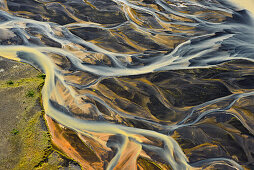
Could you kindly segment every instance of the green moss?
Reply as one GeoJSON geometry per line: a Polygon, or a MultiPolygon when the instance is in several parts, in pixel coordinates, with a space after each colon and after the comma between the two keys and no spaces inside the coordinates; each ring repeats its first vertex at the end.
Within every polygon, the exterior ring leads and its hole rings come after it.
{"type": "MultiPolygon", "coordinates": [[[[9,130],[8,128],[9,133],[7,137],[8,142],[9,143],[5,145],[10,147],[10,149],[3,159],[0,159],[0,169],[12,169],[16,170],[39,169],[59,169],[59,165],[67,166],[70,164],[65,164],[66,160],[70,160],[53,149],[50,135],[48,131],[45,127],[43,114],[44,116],[43,108],[38,107],[38,103],[41,99],[41,94],[40,92],[44,83],[45,75],[36,73],[33,72],[33,76],[26,78],[20,78],[17,76],[12,80],[7,81],[5,80],[0,80],[0,90],[4,92],[7,88],[10,91],[14,91],[18,89],[20,93],[14,93],[13,95],[19,102],[22,106],[16,108],[20,109],[15,111],[16,116],[18,116],[17,122],[15,122],[15,130],[12,126],[9,130]]],[[[34,72],[35,70],[31,68],[34,72]]],[[[8,117],[8,114],[5,115],[8,117]]]]}
{"type": "Polygon", "coordinates": [[[13,169],[21,170],[24,169],[33,169],[40,166],[47,158],[53,151],[50,139],[50,136],[47,130],[43,129],[41,123],[41,117],[43,113],[42,111],[34,110],[33,109],[38,101],[38,99],[41,95],[35,92],[36,89],[41,90],[41,84],[44,84],[43,76],[39,76],[37,77],[33,77],[15,80],[15,85],[13,80],[5,82],[0,80],[0,88],[4,89],[5,88],[16,88],[22,86],[24,89],[23,95],[19,96],[20,101],[23,101],[23,104],[26,109],[20,116],[21,118],[16,129],[11,130],[10,134],[12,134],[10,141],[16,149],[12,152],[13,160],[11,157],[6,160],[6,162],[18,162],[13,169]]]}
{"type": "Polygon", "coordinates": [[[35,168],[38,170],[50,170],[63,169],[67,168],[68,169],[79,169],[81,170],[81,168],[79,164],[62,153],[58,151],[53,149],[53,152],[47,157],[46,161],[40,164],[41,165],[35,168]],[[71,168],[71,167],[75,166],[75,168],[71,168]]]}
{"type": "Polygon", "coordinates": [[[33,90],[29,90],[26,95],[28,97],[34,97],[35,93],[33,90]]]}
{"type": "Polygon", "coordinates": [[[16,167],[13,169],[26,169],[29,167],[35,167],[40,161],[44,159],[49,155],[45,155],[46,151],[47,151],[51,148],[50,141],[50,137],[47,132],[41,128],[40,122],[40,118],[41,112],[37,112],[29,121],[23,120],[20,123],[20,127],[24,127],[23,128],[20,132],[20,137],[22,142],[20,160],[16,167]]]}
{"type": "Polygon", "coordinates": [[[49,161],[41,163],[40,166],[37,166],[36,169],[41,170],[55,170],[60,168],[61,166],[57,164],[59,164],[59,160],[63,161],[62,160],[62,159],[58,157],[58,156],[55,152],[51,154],[50,154],[47,159],[49,160],[49,161]]]}
{"type": "Polygon", "coordinates": [[[43,81],[46,77],[46,75],[44,74],[41,74],[37,75],[37,77],[43,79],[43,81]]]}
{"type": "Polygon", "coordinates": [[[5,83],[8,85],[13,85],[15,83],[11,80],[10,80],[5,83]]]}
{"type": "Polygon", "coordinates": [[[16,135],[20,132],[16,129],[13,129],[11,132],[11,134],[16,135]]]}
{"type": "MultiPolygon", "coordinates": [[[[20,158],[19,162],[14,169],[14,170],[37,169],[43,169],[48,170],[52,169],[52,170],[61,168],[60,167],[60,165],[67,161],[72,161],[56,151],[51,143],[51,137],[48,131],[42,129],[41,126],[41,121],[40,119],[42,114],[45,114],[42,112],[37,112],[30,120],[26,121],[25,119],[20,122],[20,127],[25,127],[20,131],[19,136],[22,142],[20,158]]],[[[25,113],[24,116],[26,115],[25,113]]]]}

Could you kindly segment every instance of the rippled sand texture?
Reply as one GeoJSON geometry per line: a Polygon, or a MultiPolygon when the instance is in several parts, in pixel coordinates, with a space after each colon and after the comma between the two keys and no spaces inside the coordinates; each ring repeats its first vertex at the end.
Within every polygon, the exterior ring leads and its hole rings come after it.
{"type": "Polygon", "coordinates": [[[1,7],[0,16],[0,55],[7,58],[31,64],[46,74],[46,80],[42,96],[47,119],[53,142],[62,152],[79,162],[83,169],[176,169],[254,169],[254,90],[254,43],[253,19],[249,12],[224,0],[95,0],[0,0],[1,7]]]}

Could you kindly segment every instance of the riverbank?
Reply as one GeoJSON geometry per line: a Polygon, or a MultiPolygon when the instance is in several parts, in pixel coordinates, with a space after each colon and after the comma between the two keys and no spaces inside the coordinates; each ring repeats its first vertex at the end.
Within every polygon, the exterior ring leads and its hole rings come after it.
{"type": "Polygon", "coordinates": [[[45,75],[41,73],[29,65],[0,58],[0,134],[0,169],[59,169],[63,168],[72,169],[80,169],[79,165],[75,162],[56,151],[51,142],[51,138],[44,120],[44,113],[41,104],[41,94],[40,92],[44,83],[45,75]]]}

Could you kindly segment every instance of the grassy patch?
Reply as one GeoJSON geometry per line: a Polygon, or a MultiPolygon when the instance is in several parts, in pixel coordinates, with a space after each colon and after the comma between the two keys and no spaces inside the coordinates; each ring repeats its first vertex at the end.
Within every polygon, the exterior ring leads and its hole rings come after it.
{"type": "Polygon", "coordinates": [[[18,79],[14,81],[12,80],[4,81],[0,80],[0,88],[9,88],[9,87],[13,88],[21,86],[32,86],[36,87],[39,83],[40,84],[44,82],[44,79],[42,78],[40,78],[36,76],[37,77],[24,78],[18,79]]]}

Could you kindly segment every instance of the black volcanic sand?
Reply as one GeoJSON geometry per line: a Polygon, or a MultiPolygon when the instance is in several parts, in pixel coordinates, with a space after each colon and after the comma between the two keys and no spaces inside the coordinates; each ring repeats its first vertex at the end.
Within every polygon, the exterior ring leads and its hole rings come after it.
{"type": "Polygon", "coordinates": [[[44,82],[44,75],[27,64],[19,63],[0,58],[0,133],[0,170],[11,169],[34,169],[35,167],[39,169],[57,169],[61,168],[74,169],[80,169],[79,165],[73,161],[60,154],[55,150],[52,147],[49,134],[43,116],[43,111],[40,100],[40,91],[44,82]]]}
{"type": "MultiPolygon", "coordinates": [[[[151,114],[161,121],[162,124],[169,122],[178,122],[183,119],[186,115],[190,113],[189,107],[197,106],[206,102],[228,96],[234,93],[252,92],[254,88],[254,63],[246,60],[236,60],[214,67],[208,68],[184,70],[166,71],[134,76],[111,78],[105,79],[99,83],[121,97],[115,100],[120,108],[134,114],[138,112],[141,105],[144,108],[148,107],[151,114]],[[167,108],[156,96],[159,92],[166,100],[167,108]],[[128,87],[128,91],[124,89],[123,84],[128,87]],[[131,87],[131,83],[136,85],[131,87]]],[[[241,122],[233,116],[224,112],[230,113],[231,110],[223,112],[216,112],[206,116],[192,126],[188,126],[177,129],[171,135],[180,145],[190,161],[192,163],[209,158],[223,157],[232,159],[244,166],[253,169],[254,165],[253,159],[254,153],[254,136],[249,130],[245,128],[241,122]]],[[[254,107],[253,96],[240,98],[231,108],[244,115],[249,123],[250,128],[254,128],[251,123],[254,119],[253,114],[254,107]]],[[[157,129],[140,121],[126,118],[125,120],[129,126],[160,131],[165,134],[160,128],[157,129]]],[[[226,107],[231,100],[229,99],[211,106],[211,109],[221,108],[226,107]]],[[[103,113],[106,108],[101,106],[97,106],[103,113]]],[[[217,166],[220,168],[226,168],[217,166]]]]}
{"type": "MultiPolygon", "coordinates": [[[[39,167],[46,169],[50,167],[69,166],[78,167],[78,165],[60,155],[52,149],[49,136],[43,119],[39,100],[41,85],[43,82],[43,76],[33,68],[28,65],[1,59],[0,64],[1,71],[0,92],[1,117],[0,122],[1,127],[0,136],[2,142],[0,146],[1,154],[1,169],[7,169],[27,167],[39,167]],[[32,90],[36,93],[30,98],[27,92],[32,90]],[[37,152],[38,156],[34,158],[37,152]],[[13,84],[9,82],[12,80],[13,84]]],[[[181,120],[185,114],[181,115],[174,111],[203,103],[221,97],[230,95],[238,91],[249,92],[254,89],[253,82],[254,63],[242,60],[225,63],[219,66],[207,69],[197,69],[159,72],[142,75],[125,77],[119,77],[117,82],[113,79],[106,79],[101,82],[102,85],[111,87],[111,89],[121,97],[138,105],[142,105],[143,101],[149,98],[150,102],[147,106],[155,117],[162,121],[168,120],[172,122],[181,120]],[[152,95],[151,89],[137,80],[144,79],[156,85],[159,89],[167,98],[168,103],[173,110],[169,110],[152,95]],[[137,81],[137,87],[139,90],[125,92],[118,83],[126,79],[130,82],[137,81]],[[145,91],[150,90],[149,96],[145,91]]],[[[204,159],[218,157],[224,157],[232,159],[249,168],[253,168],[254,136],[245,128],[239,120],[230,115],[217,113],[207,116],[194,126],[179,128],[171,135],[176,139],[191,162],[195,162],[204,159]]],[[[250,114],[246,114],[249,120],[253,119],[252,112],[254,108],[252,103],[253,97],[240,98],[235,107],[239,112],[244,111],[250,114]]],[[[140,123],[141,122],[126,119],[125,121],[134,126],[141,128],[152,128],[140,123]]],[[[128,103],[121,105],[121,99],[119,99],[119,106],[128,111],[128,107],[134,109],[128,112],[135,112],[134,105],[128,106],[128,103]]]]}
{"type": "MultiPolygon", "coordinates": [[[[250,169],[254,169],[254,145],[253,126],[254,118],[253,114],[254,106],[254,96],[244,97],[236,101],[232,108],[222,112],[215,112],[204,117],[193,125],[179,128],[172,133],[164,127],[181,121],[191,112],[191,108],[212,100],[219,99],[237,93],[254,92],[254,63],[248,61],[236,60],[209,68],[155,72],[141,75],[121,77],[106,77],[96,85],[97,89],[93,89],[107,104],[128,114],[143,118],[165,126],[153,125],[139,119],[122,118],[122,122],[113,121],[132,127],[148,129],[172,136],[179,144],[191,163],[210,158],[222,157],[231,159],[250,169]],[[237,113],[245,118],[245,125],[229,113],[237,113]],[[246,129],[246,123],[250,128],[246,129]]],[[[84,21],[99,23],[106,27],[113,27],[128,20],[124,13],[114,1],[98,0],[91,2],[80,0],[71,1],[65,0],[7,0],[8,11],[16,16],[46,22],[50,22],[65,26],[70,32],[84,40],[113,51],[120,52],[142,52],[131,57],[132,62],[125,67],[143,66],[155,60],[146,60],[169,52],[180,43],[192,37],[209,33],[215,33],[215,37],[228,32],[227,30],[217,33],[213,32],[214,26],[207,30],[207,27],[196,29],[187,26],[182,28],[172,23],[169,31],[159,27],[149,14],[143,14],[139,11],[132,9],[134,15],[146,17],[146,22],[134,24],[143,28],[148,28],[146,24],[157,30],[162,29],[166,39],[155,40],[155,32],[143,33],[127,24],[118,29],[108,29],[84,27],[67,27],[67,24],[75,23],[74,18],[84,21]],[[128,44],[125,36],[135,44],[128,44]],[[188,33],[179,36],[183,31],[188,33]]],[[[50,142],[50,138],[42,116],[43,112],[39,101],[41,84],[43,83],[43,76],[31,67],[27,65],[1,60],[0,65],[0,139],[0,169],[29,169],[36,167],[44,169],[56,169],[60,166],[65,167],[78,167],[78,165],[53,150],[50,142]]],[[[31,36],[27,41],[33,45],[57,47],[61,47],[61,44],[48,37],[42,30],[30,23],[26,25],[25,31],[31,36]]],[[[28,45],[22,38],[23,33],[18,29],[12,29],[16,36],[1,41],[0,45],[28,45]]],[[[205,17],[209,17],[204,21],[214,21],[219,23],[224,20],[230,24],[230,15],[222,13],[208,12],[204,9],[205,17]],[[212,17],[212,13],[218,15],[218,17],[212,17]]],[[[226,107],[232,99],[228,99],[197,111],[189,121],[190,122],[196,119],[199,112],[226,107]]],[[[223,43],[220,50],[231,51],[235,53],[253,55],[252,51],[239,49],[229,48],[231,41],[223,43]]],[[[94,100],[86,99],[86,103],[92,103],[104,114],[111,114],[107,107],[94,100]]],[[[95,117],[92,109],[90,114],[82,114],[82,119],[91,120],[105,120],[100,117],[95,117]]],[[[103,56],[103,61],[95,60],[95,65],[105,65],[114,66],[107,57],[103,56]]],[[[91,82],[88,75],[80,84],[81,90],[83,86],[91,82]]],[[[140,158],[137,162],[147,169],[146,165],[148,161],[140,158]]],[[[185,12],[202,12],[200,8],[192,9],[188,7],[185,12]]],[[[246,19],[232,17],[232,21],[239,22],[246,19]]],[[[201,39],[192,40],[192,45],[204,41],[201,39]]],[[[62,67],[73,64],[63,60],[62,67]]],[[[79,112],[73,109],[73,116],[79,117],[79,112]]],[[[216,169],[226,169],[226,168],[216,164],[216,169]]],[[[67,138],[75,144],[74,136],[67,138]]],[[[237,35],[234,39],[233,43],[238,42],[237,35]]],[[[89,64],[87,57],[83,64],[89,64]]],[[[155,161],[161,162],[155,157],[151,157],[155,161]]],[[[83,75],[76,72],[78,78],[83,75]]],[[[232,30],[236,35],[239,30],[232,30]]],[[[147,4],[155,2],[146,0],[147,4]]],[[[174,19],[180,21],[188,18],[174,19]]],[[[242,46],[252,44],[248,42],[242,46]]],[[[0,18],[3,23],[5,18],[0,18]]],[[[85,150],[80,150],[85,155],[85,150]]],[[[89,51],[89,47],[83,47],[89,51]]],[[[217,54],[209,54],[215,57],[217,54]]]]}
{"type": "Polygon", "coordinates": [[[85,21],[89,21],[96,22],[103,24],[115,24],[124,22],[126,20],[122,11],[119,10],[116,3],[110,1],[105,5],[102,6],[102,8],[106,6],[108,7],[109,11],[103,10],[105,11],[94,10],[94,6],[90,4],[86,4],[81,0],[77,1],[57,0],[50,3],[45,3],[34,0],[23,0],[21,4],[19,0],[11,0],[6,2],[10,11],[14,12],[19,11],[23,11],[32,12],[28,14],[24,13],[23,16],[36,20],[41,21],[48,21],[57,23],[62,24],[67,24],[75,22],[72,18],[67,15],[65,9],[62,4],[66,7],[68,11],[72,13],[74,12],[77,17],[85,21]],[[115,19],[113,21],[111,17],[115,19]]]}

